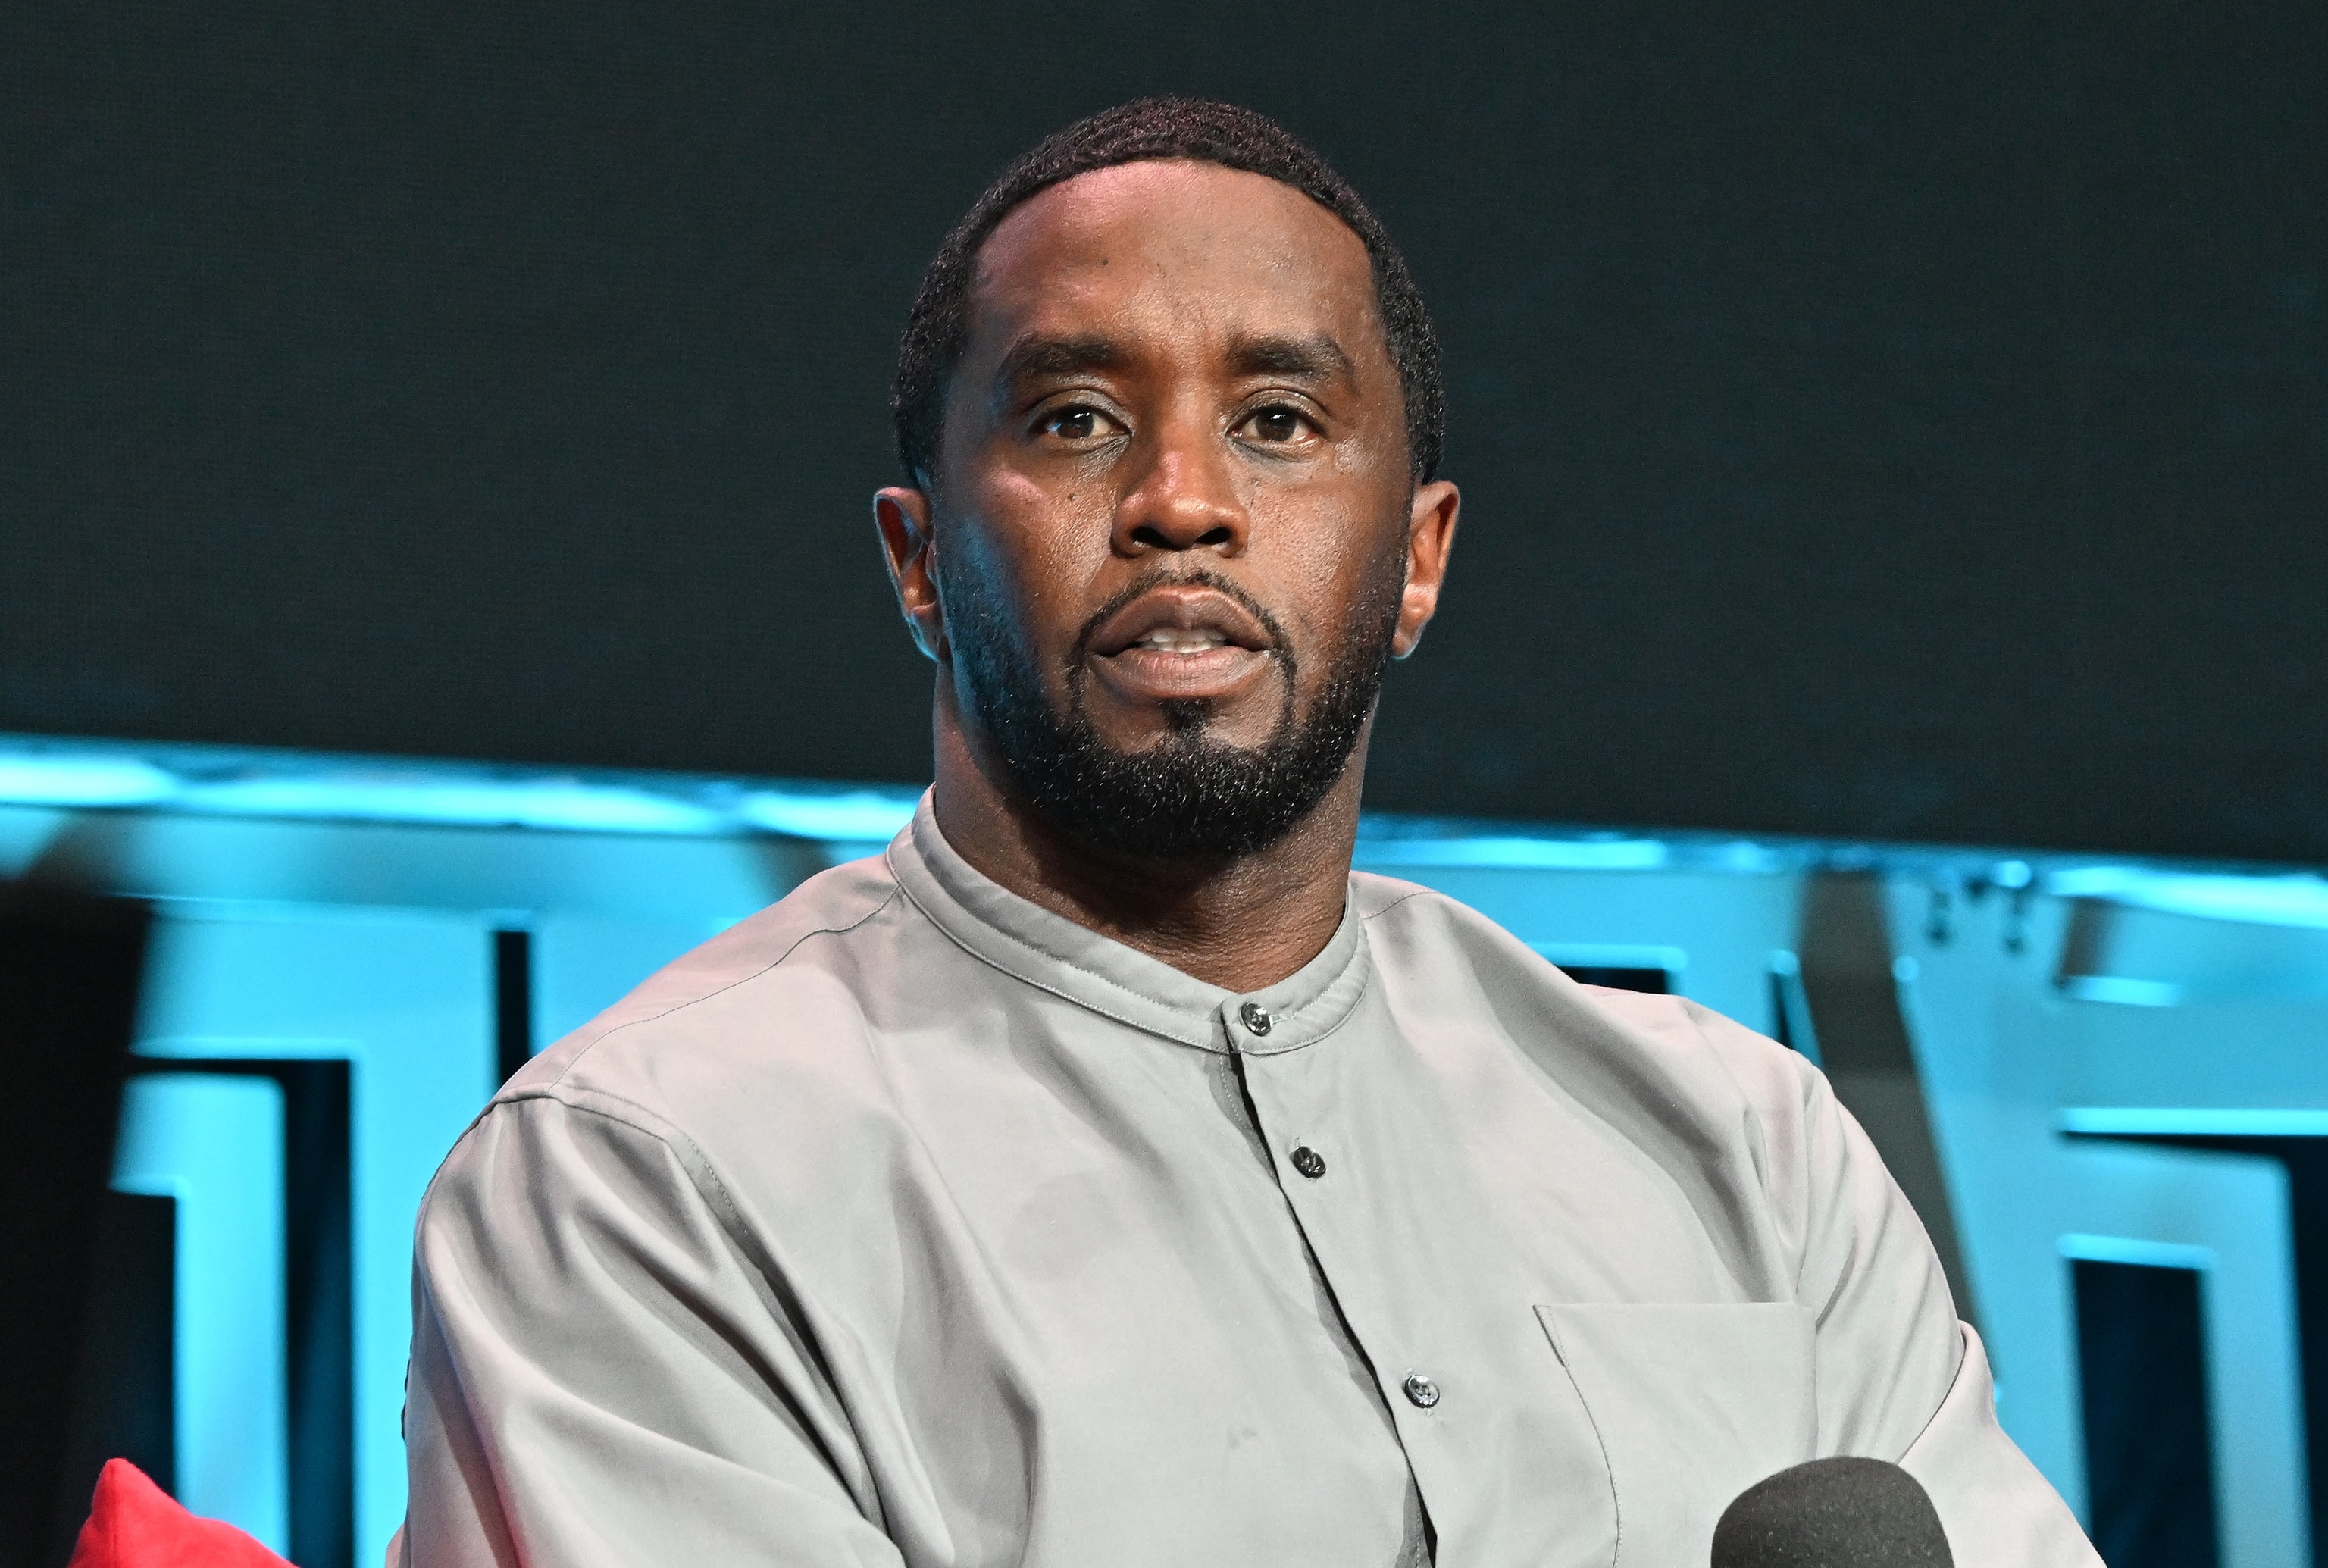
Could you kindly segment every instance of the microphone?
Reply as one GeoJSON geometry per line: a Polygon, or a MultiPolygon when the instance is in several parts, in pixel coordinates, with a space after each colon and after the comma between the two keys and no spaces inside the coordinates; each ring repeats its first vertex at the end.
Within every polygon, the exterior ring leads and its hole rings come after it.
{"type": "Polygon", "coordinates": [[[1921,1485],[1896,1464],[1866,1457],[1833,1457],[1799,1464],[1772,1475],[1745,1490],[1725,1509],[1713,1535],[1712,1568],[1953,1568],[1952,1554],[1935,1507],[1921,1485]]]}

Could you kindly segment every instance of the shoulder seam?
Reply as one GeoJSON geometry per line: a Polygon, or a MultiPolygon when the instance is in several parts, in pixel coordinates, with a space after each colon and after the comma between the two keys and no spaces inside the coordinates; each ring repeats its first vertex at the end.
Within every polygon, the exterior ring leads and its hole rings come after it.
{"type": "Polygon", "coordinates": [[[1372,913],[1360,912],[1359,918],[1363,921],[1372,921],[1393,911],[1404,903],[1421,896],[1433,894],[1435,890],[1423,887],[1416,886],[1372,913]]]}
{"type": "Polygon", "coordinates": [[[742,1216],[726,1184],[699,1144],[682,1130],[636,1101],[605,1090],[588,1089],[560,1092],[563,1082],[521,1090],[500,1103],[510,1104],[530,1100],[548,1101],[568,1111],[620,1124],[671,1150],[699,1190],[707,1181],[715,1191],[704,1197],[716,1199],[716,1207],[723,1216],[722,1225],[739,1244],[745,1242],[742,1216]]]}
{"type": "MultiPolygon", "coordinates": [[[[575,1054],[546,1088],[560,1087],[577,1065],[605,1041],[635,1027],[658,1021],[708,1000],[769,972],[785,962],[799,947],[813,937],[846,934],[872,920],[897,900],[901,889],[893,878],[889,894],[857,918],[841,925],[821,925],[804,932],[766,963],[721,985],[673,1004],[659,1011],[627,1021],[605,1031],[575,1054]]],[[[510,1098],[539,1097],[540,1090],[528,1090],[510,1098]]]]}

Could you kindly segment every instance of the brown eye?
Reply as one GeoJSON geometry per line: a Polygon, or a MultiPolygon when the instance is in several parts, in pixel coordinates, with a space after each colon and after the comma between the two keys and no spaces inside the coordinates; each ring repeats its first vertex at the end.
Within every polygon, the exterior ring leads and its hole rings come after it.
{"type": "Polygon", "coordinates": [[[1042,427],[1046,433],[1071,441],[1085,441],[1099,433],[1099,416],[1096,410],[1086,408],[1071,408],[1055,412],[1045,419],[1042,427]]]}
{"type": "Polygon", "coordinates": [[[1250,424],[1254,437],[1266,443],[1283,443],[1297,439],[1301,433],[1302,418],[1294,409],[1284,408],[1272,408],[1261,410],[1253,416],[1250,424]]]}

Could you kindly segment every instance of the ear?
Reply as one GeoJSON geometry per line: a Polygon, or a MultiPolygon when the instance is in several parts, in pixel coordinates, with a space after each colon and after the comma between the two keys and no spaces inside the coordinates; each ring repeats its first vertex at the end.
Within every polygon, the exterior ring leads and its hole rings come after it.
{"type": "Polygon", "coordinates": [[[934,662],[944,662],[948,655],[943,610],[936,582],[931,502],[925,491],[895,485],[878,490],[874,500],[875,521],[899,609],[918,648],[934,662]]]}
{"type": "Polygon", "coordinates": [[[1407,547],[1406,579],[1392,647],[1393,657],[1403,660],[1413,653],[1436,610],[1453,540],[1460,507],[1460,492],[1450,482],[1436,481],[1417,487],[1413,500],[1407,547]]]}

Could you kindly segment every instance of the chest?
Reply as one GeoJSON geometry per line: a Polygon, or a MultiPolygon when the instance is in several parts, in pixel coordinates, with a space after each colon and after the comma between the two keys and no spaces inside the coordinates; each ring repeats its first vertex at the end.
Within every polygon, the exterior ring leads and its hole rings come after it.
{"type": "Polygon", "coordinates": [[[883,1173],[891,1240],[833,1268],[835,1315],[864,1348],[853,1402],[874,1460],[905,1478],[892,1533],[926,1537],[931,1563],[1013,1559],[1021,1542],[1030,1561],[1394,1563],[1405,1533],[1408,1486],[1428,1505],[1445,1562],[1617,1562],[1619,1491],[1685,1484],[1714,1509],[1745,1482],[1810,1451],[1808,1320],[1795,1307],[1755,1305],[1757,1282],[1739,1278],[1737,1235],[1710,1233],[1704,1197],[1586,1110],[1506,1042],[1445,1032],[1428,1049],[1379,1028],[1273,1058],[1067,1039],[1015,1050],[1010,1073],[953,1075],[914,1105],[915,1133],[883,1173]],[[1716,1432],[1708,1463],[1686,1433],[1716,1432]]]}

